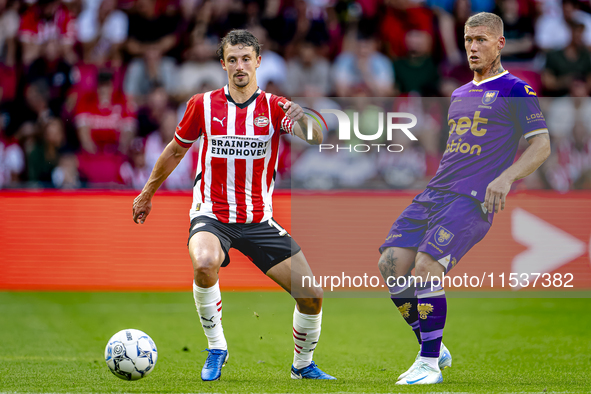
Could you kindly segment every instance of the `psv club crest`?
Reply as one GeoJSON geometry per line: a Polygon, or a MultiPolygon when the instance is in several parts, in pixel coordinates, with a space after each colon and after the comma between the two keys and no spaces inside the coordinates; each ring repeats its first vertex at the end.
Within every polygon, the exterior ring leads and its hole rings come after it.
{"type": "Polygon", "coordinates": [[[486,91],[483,96],[482,101],[483,104],[485,105],[489,105],[493,103],[496,99],[498,95],[499,91],[497,90],[493,90],[489,91],[486,91]]]}
{"type": "Polygon", "coordinates": [[[445,246],[448,245],[455,235],[442,226],[439,226],[439,227],[435,235],[435,240],[437,244],[441,246],[445,246]]]}
{"type": "Polygon", "coordinates": [[[265,116],[258,116],[258,117],[254,119],[254,125],[258,127],[264,127],[268,125],[269,123],[269,118],[268,118],[265,116]]]}

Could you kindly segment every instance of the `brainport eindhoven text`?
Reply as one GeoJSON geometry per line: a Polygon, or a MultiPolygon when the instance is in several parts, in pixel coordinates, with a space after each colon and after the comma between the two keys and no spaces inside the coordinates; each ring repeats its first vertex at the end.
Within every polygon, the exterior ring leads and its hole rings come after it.
{"type": "MultiPolygon", "coordinates": [[[[334,152],[351,152],[366,153],[372,151],[378,152],[383,151],[394,153],[402,152],[404,148],[402,144],[375,143],[345,144],[351,140],[351,130],[353,130],[355,136],[358,140],[365,141],[376,141],[382,137],[384,130],[384,118],[386,121],[386,140],[392,141],[394,132],[403,132],[406,137],[412,141],[417,141],[417,138],[413,135],[409,129],[417,125],[417,119],[415,115],[409,113],[399,112],[389,112],[384,116],[383,112],[378,112],[378,131],[372,134],[364,134],[359,131],[359,116],[358,112],[353,112],[353,127],[351,127],[351,122],[348,114],[342,111],[333,109],[322,109],[320,113],[332,114],[336,116],[338,120],[338,137],[339,141],[343,141],[345,145],[333,144],[319,144],[319,152],[333,151],[334,152]],[[410,122],[400,122],[400,120],[410,120],[410,122]]],[[[308,117],[307,128],[307,135],[308,139],[312,139],[313,131],[311,117],[308,117]]]]}

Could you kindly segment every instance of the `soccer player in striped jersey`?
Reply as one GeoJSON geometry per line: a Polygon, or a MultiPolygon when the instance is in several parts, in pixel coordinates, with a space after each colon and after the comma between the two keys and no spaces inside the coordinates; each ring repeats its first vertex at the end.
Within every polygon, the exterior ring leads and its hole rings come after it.
{"type": "Polygon", "coordinates": [[[223,38],[217,50],[221,65],[228,75],[228,84],[224,88],[193,96],[189,101],[183,118],[177,128],[175,136],[160,156],[147,183],[133,204],[133,220],[143,224],[151,210],[151,200],[157,189],[174,169],[194,142],[200,139],[198,168],[194,186],[188,247],[194,270],[194,296],[200,320],[209,344],[207,359],[201,373],[202,380],[219,380],[222,367],[228,359],[228,349],[222,326],[222,303],[218,280],[219,269],[231,263],[227,252],[232,247],[243,253],[264,273],[290,293],[297,300],[293,318],[294,358],[290,373],[293,379],[335,379],[318,368],[311,359],[320,335],[322,311],[322,288],[316,287],[302,288],[302,276],[313,276],[309,266],[298,244],[272,217],[272,196],[278,160],[280,134],[292,134],[312,144],[320,144],[323,138],[321,126],[314,124],[312,139],[306,140],[307,118],[300,106],[285,99],[260,90],[257,85],[256,70],[261,63],[260,48],[257,38],[246,30],[234,30],[223,38]]]}
{"type": "Polygon", "coordinates": [[[513,182],[534,172],[550,154],[548,131],[534,90],[523,81],[513,76],[501,66],[500,53],[505,44],[502,18],[490,13],[480,13],[470,17],[465,24],[465,47],[470,67],[474,74],[474,80],[457,89],[452,95],[448,115],[449,132],[448,143],[437,172],[425,191],[416,196],[394,223],[384,243],[380,248],[381,256],[378,266],[388,285],[392,300],[415,333],[421,348],[411,368],[399,376],[397,384],[432,384],[442,382],[441,369],[451,366],[451,355],[442,342],[447,310],[445,291],[441,286],[432,286],[431,278],[447,274],[473,246],[485,236],[491,226],[494,214],[504,209],[506,197],[513,182]],[[394,281],[398,278],[409,275],[413,265],[422,282],[394,281]],[[518,160],[514,161],[521,136],[530,144],[518,160]]]}

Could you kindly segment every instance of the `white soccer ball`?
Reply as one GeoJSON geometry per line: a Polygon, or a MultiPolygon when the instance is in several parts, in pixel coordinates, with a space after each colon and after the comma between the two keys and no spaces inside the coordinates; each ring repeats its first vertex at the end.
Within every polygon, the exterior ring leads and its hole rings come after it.
{"type": "Polygon", "coordinates": [[[114,375],[125,380],[137,380],[146,376],[152,371],[157,361],[158,354],[156,346],[153,340],[145,333],[139,330],[133,329],[126,329],[119,332],[112,336],[107,345],[105,351],[105,359],[109,368],[114,375]]]}

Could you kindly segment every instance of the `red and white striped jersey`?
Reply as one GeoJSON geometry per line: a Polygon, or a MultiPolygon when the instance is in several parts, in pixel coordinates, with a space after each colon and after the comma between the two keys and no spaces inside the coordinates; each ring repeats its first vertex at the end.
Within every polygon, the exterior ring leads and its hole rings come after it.
{"type": "Polygon", "coordinates": [[[190,211],[190,218],[205,215],[225,223],[259,223],[272,218],[272,196],[278,160],[279,139],[281,134],[292,133],[294,124],[285,114],[279,103],[286,103],[287,99],[259,90],[245,103],[238,104],[231,99],[227,84],[224,88],[193,96],[189,101],[184,116],[176,130],[175,139],[181,146],[188,148],[201,137],[198,164],[193,196],[193,204],[190,211]]]}

